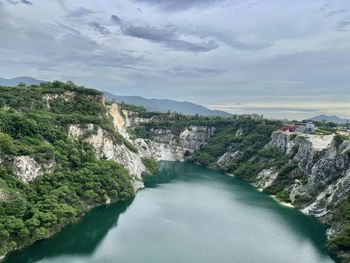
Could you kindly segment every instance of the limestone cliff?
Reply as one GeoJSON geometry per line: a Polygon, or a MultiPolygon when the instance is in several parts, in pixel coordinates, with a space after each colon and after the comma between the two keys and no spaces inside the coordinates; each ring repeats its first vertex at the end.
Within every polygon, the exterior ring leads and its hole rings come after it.
{"type": "Polygon", "coordinates": [[[115,132],[120,134],[128,144],[119,143],[113,140],[113,136],[110,132],[103,129],[99,126],[94,124],[82,125],[72,124],[68,125],[68,133],[73,138],[83,140],[93,146],[96,154],[99,158],[106,158],[110,160],[114,160],[121,164],[128,169],[133,179],[133,183],[135,191],[143,187],[142,174],[148,170],[142,162],[142,157],[150,158],[158,161],[162,160],[173,161],[183,161],[187,152],[192,152],[199,149],[206,144],[209,139],[215,132],[215,128],[211,127],[190,126],[181,131],[179,135],[174,134],[171,130],[165,129],[157,129],[153,130],[151,139],[134,138],[132,139],[127,130],[132,127],[137,126],[138,124],[152,121],[152,118],[141,118],[132,113],[127,112],[120,109],[117,104],[112,104],[108,109],[108,113],[112,118],[115,130],[115,132]],[[137,151],[128,148],[127,144],[135,146],[137,151]]]}
{"type": "Polygon", "coordinates": [[[12,161],[13,171],[14,175],[18,177],[21,180],[25,182],[29,182],[33,180],[38,176],[43,174],[46,172],[50,172],[54,169],[55,163],[55,161],[53,160],[48,161],[44,163],[40,163],[38,162],[33,158],[29,156],[16,156],[10,161],[12,161]]]}
{"type": "MultiPolygon", "coordinates": [[[[42,105],[44,115],[49,112],[53,124],[50,132],[44,134],[45,128],[41,128],[41,133],[45,135],[45,143],[50,140],[53,145],[57,142],[55,130],[60,130],[57,138],[61,137],[67,139],[66,143],[73,142],[78,145],[84,145],[81,141],[91,145],[96,156],[101,159],[115,160],[129,171],[135,191],[143,187],[142,175],[148,171],[144,163],[145,158],[157,160],[182,161],[188,158],[207,166],[240,176],[245,171],[243,178],[270,194],[276,194],[279,198],[291,203],[305,213],[317,217],[322,222],[331,226],[328,232],[330,238],[341,232],[344,225],[343,219],[339,219],[340,208],[348,198],[350,187],[350,139],[341,139],[334,135],[324,135],[293,133],[279,131],[273,132],[282,124],[268,120],[256,119],[249,116],[233,117],[226,119],[207,119],[199,117],[179,116],[175,113],[163,114],[129,110],[116,104],[106,105],[102,95],[91,91],[80,91],[76,87],[56,94],[47,90],[39,97],[41,101],[36,101],[27,105],[42,105]],[[62,117],[62,113],[69,110],[70,114],[62,117]],[[144,135],[140,137],[140,128],[144,135]],[[80,117],[75,113],[81,111],[80,117]],[[60,126],[55,125],[59,120],[60,126]]],[[[37,177],[60,168],[59,160],[53,157],[39,158],[22,145],[23,150],[16,154],[4,155],[1,162],[11,167],[11,173],[25,183],[29,183],[37,177]]],[[[0,183],[0,202],[4,201],[8,196],[0,183]]],[[[46,144],[42,143],[41,153],[46,151],[46,144]]],[[[38,119],[27,124],[37,125],[38,119]]],[[[50,156],[56,156],[54,151],[50,156]]],[[[64,159],[66,153],[61,153],[64,159]]]]}
{"type": "MultiPolygon", "coordinates": [[[[284,187],[283,191],[288,194],[290,202],[297,207],[303,212],[317,218],[322,222],[332,226],[328,231],[329,238],[338,233],[342,223],[336,218],[340,205],[346,201],[350,191],[350,140],[338,141],[334,135],[315,135],[292,133],[277,131],[272,136],[269,146],[275,147],[288,156],[290,160],[295,166],[287,175],[288,180],[284,187]]],[[[279,175],[278,171],[275,167],[271,167],[262,171],[255,179],[259,187],[266,189],[276,181],[279,175]]]]}

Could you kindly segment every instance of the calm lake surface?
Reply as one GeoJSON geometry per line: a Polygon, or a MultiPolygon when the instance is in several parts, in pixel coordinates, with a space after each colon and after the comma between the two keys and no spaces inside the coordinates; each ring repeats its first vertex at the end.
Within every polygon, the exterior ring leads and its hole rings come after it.
{"type": "Polygon", "coordinates": [[[325,228],[315,220],[302,214],[294,209],[282,206],[269,197],[257,191],[245,182],[189,163],[169,162],[162,162],[160,173],[146,180],[146,188],[138,192],[134,200],[100,207],[93,209],[77,223],[69,226],[55,236],[19,251],[12,253],[5,259],[6,263],[38,262],[53,263],[108,263],[112,262],[125,263],[226,263],[328,263],[335,262],[329,257],[325,248],[325,228]]]}

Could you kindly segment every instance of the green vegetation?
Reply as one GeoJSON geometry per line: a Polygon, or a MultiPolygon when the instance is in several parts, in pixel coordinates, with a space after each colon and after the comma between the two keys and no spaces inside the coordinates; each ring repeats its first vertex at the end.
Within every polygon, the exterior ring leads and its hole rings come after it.
{"type": "Polygon", "coordinates": [[[330,135],[336,133],[336,129],[334,128],[329,128],[325,127],[327,128],[318,128],[315,132],[315,134],[324,135],[330,135]]]}
{"type": "Polygon", "coordinates": [[[190,161],[207,166],[211,166],[217,161],[219,157],[228,152],[235,153],[235,158],[231,158],[230,162],[223,167],[219,167],[225,172],[230,173],[250,181],[255,176],[262,170],[272,164],[280,168],[288,162],[288,157],[281,154],[275,149],[263,147],[270,141],[272,132],[278,129],[283,124],[279,121],[264,120],[259,116],[243,115],[226,118],[202,116],[189,116],[176,113],[163,113],[152,116],[152,121],[136,126],[131,132],[135,136],[150,139],[154,136],[154,131],[158,129],[169,130],[175,135],[179,135],[184,129],[190,126],[198,126],[211,127],[215,128],[215,133],[209,140],[208,144],[192,154],[187,153],[186,158],[190,161]]]}
{"type": "Polygon", "coordinates": [[[295,174],[293,177],[293,172],[298,169],[298,165],[296,161],[289,161],[278,171],[278,175],[271,186],[265,189],[265,192],[269,194],[276,194],[277,196],[281,196],[281,197],[286,195],[286,193],[284,189],[287,189],[292,183],[296,179],[295,174]]]}
{"type": "Polygon", "coordinates": [[[280,123],[276,121],[260,120],[256,120],[243,117],[237,117],[233,119],[228,119],[229,123],[225,125],[217,127],[217,132],[201,150],[194,153],[191,158],[192,161],[200,163],[204,165],[209,165],[215,161],[226,152],[236,153],[234,158],[222,168],[225,172],[233,174],[249,180],[251,178],[259,171],[263,169],[263,163],[260,164],[254,160],[261,158],[268,159],[270,160],[275,159],[278,152],[264,147],[270,140],[272,132],[276,130],[280,123]]]}
{"type": "Polygon", "coordinates": [[[340,252],[349,252],[350,242],[350,194],[349,194],[347,199],[341,206],[338,213],[336,215],[336,220],[343,223],[343,225],[340,232],[331,239],[328,242],[328,246],[332,253],[337,254],[340,252]]]}
{"type": "MultiPolygon", "coordinates": [[[[68,124],[76,123],[82,126],[92,123],[100,126],[109,132],[113,139],[120,143],[125,143],[120,135],[114,132],[113,124],[107,114],[102,102],[103,95],[99,92],[79,87],[70,82],[66,84],[59,82],[54,82],[26,87],[22,86],[15,88],[0,87],[0,160],[0,188],[8,197],[0,203],[0,255],[12,250],[29,244],[55,233],[65,225],[78,219],[89,207],[104,203],[108,200],[120,200],[128,198],[134,194],[128,173],[124,168],[115,162],[97,159],[91,146],[80,140],[73,140],[68,135],[68,124]],[[24,183],[15,177],[12,170],[12,158],[23,155],[30,156],[40,163],[55,162],[55,167],[53,171],[38,177],[30,183],[24,183]]],[[[129,149],[133,146],[125,144],[129,149]]],[[[92,129],[91,133],[97,132],[92,129]]]]}
{"type": "Polygon", "coordinates": [[[160,167],[159,168],[159,163],[156,161],[152,159],[148,158],[144,158],[146,157],[142,158],[142,163],[144,164],[148,171],[148,174],[143,174],[146,175],[152,175],[158,172],[160,167]]]}
{"type": "MultiPolygon", "coordinates": [[[[63,83],[57,82],[28,86],[22,85],[16,88],[0,87],[0,194],[2,194],[0,202],[0,255],[49,236],[80,217],[88,208],[112,200],[121,200],[131,197],[134,193],[127,170],[114,162],[96,158],[93,148],[82,140],[97,132],[98,127],[102,128],[115,143],[122,144],[136,154],[139,150],[129,141],[116,132],[111,117],[107,114],[101,92],[77,86],[71,82],[63,83]],[[54,163],[54,169],[38,177],[30,183],[24,183],[14,176],[13,161],[16,156],[30,156],[40,164],[54,163]],[[74,123],[85,130],[80,139],[74,140],[68,134],[68,127],[74,123]]],[[[128,132],[133,139],[138,137],[152,139],[158,129],[169,130],[176,136],[189,126],[202,126],[215,129],[215,133],[201,149],[192,153],[188,151],[185,155],[185,159],[210,167],[219,168],[253,183],[261,171],[272,167],[277,176],[273,183],[264,190],[269,194],[276,195],[280,200],[289,202],[290,187],[297,178],[303,184],[305,180],[297,163],[291,160],[299,149],[295,146],[289,156],[282,154],[279,150],[267,145],[271,138],[271,134],[283,125],[280,121],[265,120],[258,116],[233,116],[228,118],[196,116],[188,116],[176,113],[154,113],[133,105],[122,104],[121,108],[130,112],[140,118],[149,118],[149,122],[128,128],[128,132]],[[218,167],[216,161],[226,153],[231,155],[225,165],[218,167]]],[[[350,250],[350,199],[341,206],[335,218],[343,226],[341,232],[328,242],[330,248],[334,253],[350,250]]],[[[157,173],[160,165],[153,159],[141,158],[149,174],[157,173]]],[[[313,196],[296,196],[295,204],[305,204],[312,201],[313,196]]],[[[324,134],[334,132],[334,126],[324,126],[318,132],[324,134]]],[[[347,137],[336,135],[334,145],[338,148],[347,137]]],[[[313,156],[315,162],[323,156],[324,152],[319,152],[313,156]]]]}
{"type": "Polygon", "coordinates": [[[343,142],[344,141],[349,139],[349,137],[347,136],[338,134],[334,137],[335,147],[338,148],[343,142]]]}

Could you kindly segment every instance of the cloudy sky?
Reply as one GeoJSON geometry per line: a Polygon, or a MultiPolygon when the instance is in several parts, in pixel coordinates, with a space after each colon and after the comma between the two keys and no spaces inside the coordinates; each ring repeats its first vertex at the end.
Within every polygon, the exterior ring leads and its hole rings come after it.
{"type": "Polygon", "coordinates": [[[294,117],[299,118],[320,113],[336,114],[350,118],[350,0],[127,0],[69,0],[0,0],[0,77],[8,78],[25,75],[45,80],[72,80],[80,84],[117,94],[186,100],[233,112],[262,112],[267,115],[276,114],[280,117],[294,117]]]}

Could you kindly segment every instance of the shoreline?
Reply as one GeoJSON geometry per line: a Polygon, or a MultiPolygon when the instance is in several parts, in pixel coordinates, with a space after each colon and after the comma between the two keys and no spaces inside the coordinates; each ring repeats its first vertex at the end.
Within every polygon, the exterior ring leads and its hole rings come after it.
{"type": "MultiPolygon", "coordinates": [[[[296,208],[295,206],[290,203],[285,202],[278,199],[276,195],[270,195],[273,199],[282,205],[290,208],[296,208]]],[[[300,211],[302,210],[297,209],[300,211]]]]}
{"type": "MultiPolygon", "coordinates": [[[[275,201],[283,206],[296,209],[301,212],[303,211],[299,209],[293,205],[289,203],[279,200],[276,195],[270,195],[266,193],[263,192],[263,189],[258,187],[250,182],[243,180],[252,186],[257,190],[260,192],[261,192],[268,196],[269,196],[275,201]]],[[[108,205],[109,203],[105,202],[107,203],[101,204],[99,204],[95,206],[89,207],[88,208],[77,220],[77,221],[85,215],[85,213],[93,208],[103,205],[108,205]]],[[[137,193],[141,191],[147,187],[143,186],[136,189],[134,197],[138,194],[137,193]]],[[[3,261],[8,253],[15,250],[11,250],[5,254],[0,256],[0,262],[4,262],[3,261]]],[[[237,177],[236,175],[228,173],[223,172],[219,170],[216,170],[230,177],[237,177]]],[[[45,238],[43,239],[47,239],[49,238],[53,235],[56,234],[62,230],[60,230],[56,232],[45,238]]],[[[205,166],[202,166],[208,169],[212,169],[205,166]]],[[[311,216],[305,213],[304,213],[305,215],[309,216],[311,216]]],[[[187,161],[183,161],[181,162],[185,162],[187,161]]]]}
{"type": "Polygon", "coordinates": [[[237,177],[235,175],[228,173],[223,173],[226,175],[230,177],[237,177]]]}
{"type": "MultiPolygon", "coordinates": [[[[290,203],[285,202],[280,200],[281,199],[278,199],[276,195],[270,195],[266,194],[269,196],[277,202],[282,205],[286,207],[298,209],[295,206],[290,203]]],[[[263,192],[263,189],[261,188],[256,188],[259,192],[263,192]]],[[[297,209],[300,211],[302,210],[297,209]]]]}

